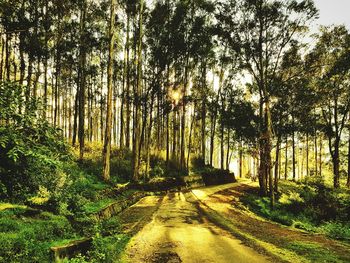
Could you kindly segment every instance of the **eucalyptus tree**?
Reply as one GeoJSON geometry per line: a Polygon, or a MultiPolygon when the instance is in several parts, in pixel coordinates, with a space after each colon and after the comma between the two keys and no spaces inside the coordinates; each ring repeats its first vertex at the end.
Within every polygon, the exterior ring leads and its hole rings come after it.
{"type": "Polygon", "coordinates": [[[337,188],[341,185],[339,181],[340,175],[340,149],[343,132],[349,118],[350,104],[350,91],[349,87],[350,79],[350,54],[349,50],[350,46],[350,36],[348,30],[343,26],[336,26],[331,28],[322,28],[315,47],[308,56],[309,62],[315,66],[314,77],[314,87],[319,98],[319,103],[324,123],[325,133],[328,139],[328,145],[333,165],[334,187],[337,188]]]}
{"type": "Polygon", "coordinates": [[[103,173],[102,177],[105,181],[109,181],[110,177],[110,162],[111,146],[112,112],[112,98],[113,86],[112,88],[113,82],[113,62],[114,58],[115,36],[116,38],[115,31],[115,0],[110,0],[110,13],[109,34],[109,47],[108,60],[107,79],[108,83],[107,84],[107,104],[106,127],[103,152],[103,173]]]}
{"type": "MultiPolygon", "coordinates": [[[[279,146],[282,136],[286,137],[291,136],[292,138],[292,172],[293,180],[296,180],[296,134],[306,133],[307,141],[307,160],[308,158],[308,134],[311,133],[314,127],[313,110],[315,106],[316,100],[314,92],[310,87],[309,83],[310,73],[308,68],[302,55],[303,45],[294,41],[291,44],[289,49],[284,53],[280,67],[278,69],[277,77],[271,86],[271,94],[279,100],[272,107],[273,115],[274,130],[277,138],[276,149],[276,158],[278,158],[279,146]]],[[[276,174],[278,165],[276,160],[275,168],[276,174]]],[[[307,171],[308,169],[308,159],[307,161],[307,171]]]]}
{"type": "MultiPolygon", "coordinates": [[[[291,0],[283,1],[253,0],[245,1],[224,1],[222,5],[222,23],[232,26],[232,33],[228,32],[228,40],[234,34],[238,34],[238,38],[241,45],[240,49],[242,66],[253,79],[258,88],[257,92],[260,102],[259,112],[260,116],[259,135],[260,160],[259,175],[260,194],[266,195],[268,178],[272,181],[271,166],[272,168],[271,154],[273,134],[271,112],[271,97],[270,92],[272,80],[274,80],[284,52],[289,46],[290,42],[302,32],[304,31],[309,22],[313,20],[317,15],[317,11],[312,1],[307,0],[301,1],[295,1],[291,0]],[[230,9],[230,5],[239,7],[230,9]]],[[[271,195],[274,189],[270,189],[271,195]]]]}

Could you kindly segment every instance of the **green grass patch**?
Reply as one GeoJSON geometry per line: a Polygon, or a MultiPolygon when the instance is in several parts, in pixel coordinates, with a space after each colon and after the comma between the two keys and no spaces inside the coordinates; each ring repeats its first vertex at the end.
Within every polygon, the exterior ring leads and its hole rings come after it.
{"type": "Polygon", "coordinates": [[[87,214],[91,214],[99,212],[102,209],[115,202],[115,199],[107,198],[99,200],[98,200],[95,202],[91,202],[84,205],[83,209],[87,214]]]}
{"type": "Polygon", "coordinates": [[[280,181],[279,188],[280,192],[276,199],[275,208],[271,210],[269,198],[259,196],[257,191],[247,192],[240,200],[253,212],[263,217],[288,226],[312,232],[322,233],[332,238],[349,242],[350,240],[350,226],[348,219],[350,216],[350,195],[348,189],[341,189],[335,190],[326,186],[319,182],[308,181],[302,182],[280,181]]]}
{"type": "Polygon", "coordinates": [[[48,212],[44,212],[36,214],[32,217],[24,217],[22,213],[26,213],[23,209],[11,210],[0,211],[0,262],[50,262],[50,248],[55,241],[60,240],[64,240],[77,238],[74,231],[68,220],[63,216],[54,215],[48,212]]]}
{"type": "Polygon", "coordinates": [[[333,252],[317,244],[309,242],[291,242],[287,247],[287,248],[308,259],[312,262],[322,262],[335,263],[339,263],[344,262],[339,255],[334,254],[333,252]]]}

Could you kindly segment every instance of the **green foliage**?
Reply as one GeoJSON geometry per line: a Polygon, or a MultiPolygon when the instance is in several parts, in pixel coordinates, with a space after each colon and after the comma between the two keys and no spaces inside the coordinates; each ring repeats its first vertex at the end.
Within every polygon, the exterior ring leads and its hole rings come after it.
{"type": "Polygon", "coordinates": [[[115,235],[121,232],[121,224],[118,217],[112,217],[108,219],[101,222],[101,235],[104,236],[108,236],[115,235]]]}
{"type": "Polygon", "coordinates": [[[243,196],[241,200],[253,211],[262,216],[279,223],[301,229],[313,232],[323,233],[332,238],[350,241],[350,229],[348,221],[350,208],[350,195],[345,189],[335,190],[326,186],[322,183],[314,181],[310,181],[307,183],[297,183],[281,181],[280,186],[281,193],[278,200],[275,205],[274,209],[271,209],[269,198],[260,198],[257,193],[250,193],[243,196]]]}
{"type": "Polygon", "coordinates": [[[201,176],[206,186],[207,185],[214,185],[218,184],[231,183],[236,181],[234,174],[227,170],[224,170],[216,168],[210,166],[206,166],[200,168],[194,169],[194,173],[201,176]]]}
{"type": "Polygon", "coordinates": [[[152,180],[152,178],[164,177],[175,178],[179,178],[188,174],[188,171],[180,168],[180,163],[176,160],[170,159],[167,165],[164,159],[164,158],[158,155],[155,155],[151,154],[150,157],[150,172],[149,176],[152,180]]]}
{"type": "Polygon", "coordinates": [[[152,178],[159,177],[163,177],[164,175],[164,171],[162,167],[158,165],[155,166],[155,168],[154,166],[150,172],[150,177],[152,178]]]}
{"type": "MultiPolygon", "coordinates": [[[[114,183],[124,183],[128,181],[132,178],[132,155],[130,150],[126,149],[112,149],[110,162],[110,166],[111,181],[114,183]]],[[[93,143],[91,144],[87,144],[85,158],[80,164],[80,168],[87,174],[93,175],[97,178],[101,177],[102,171],[102,154],[101,156],[102,149],[102,145],[97,143],[93,143]]]]}
{"type": "Polygon", "coordinates": [[[109,263],[116,262],[119,258],[121,253],[130,239],[130,237],[126,235],[122,234],[112,235],[113,236],[103,237],[98,235],[93,238],[93,249],[89,253],[89,262],[104,262],[109,263]]]}
{"type": "Polygon", "coordinates": [[[24,104],[23,91],[23,87],[13,83],[0,82],[0,139],[0,197],[5,198],[16,199],[24,201],[32,197],[42,186],[54,196],[66,186],[66,176],[62,172],[61,162],[69,160],[70,156],[67,145],[64,142],[59,130],[53,128],[44,120],[40,116],[40,102],[33,100],[24,104]]]}
{"type": "Polygon", "coordinates": [[[344,240],[350,242],[350,226],[349,222],[343,222],[345,223],[331,221],[324,224],[320,227],[321,231],[325,233],[328,236],[335,239],[344,240]]]}

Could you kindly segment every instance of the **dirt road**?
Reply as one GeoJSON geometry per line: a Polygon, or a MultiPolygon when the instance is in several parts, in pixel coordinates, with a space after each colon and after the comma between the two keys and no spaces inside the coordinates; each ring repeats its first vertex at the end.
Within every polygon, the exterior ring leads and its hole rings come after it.
{"type": "MultiPolygon", "coordinates": [[[[165,197],[149,198],[139,204],[143,209],[148,206],[157,208],[150,221],[137,235],[133,237],[127,248],[122,261],[135,263],[140,262],[174,263],[183,262],[189,263],[196,262],[201,263],[218,262],[232,262],[239,263],[247,262],[252,263],[257,262],[261,263],[270,262],[270,260],[246,246],[239,240],[235,238],[229,233],[208,221],[201,213],[196,204],[198,201],[192,192],[176,192],[167,194],[165,197]]],[[[213,192],[221,190],[213,188],[213,192]]]]}

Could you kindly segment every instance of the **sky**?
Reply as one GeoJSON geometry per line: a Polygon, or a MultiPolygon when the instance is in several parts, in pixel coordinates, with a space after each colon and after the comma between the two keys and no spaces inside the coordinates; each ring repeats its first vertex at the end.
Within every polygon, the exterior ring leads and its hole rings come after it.
{"type": "Polygon", "coordinates": [[[315,23],[321,25],[344,24],[350,31],[350,0],[314,0],[316,6],[320,11],[319,19],[315,23]]]}

